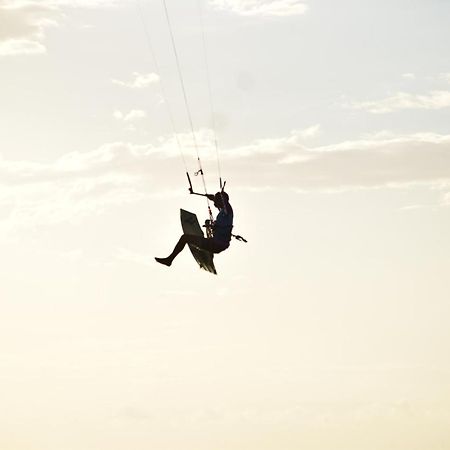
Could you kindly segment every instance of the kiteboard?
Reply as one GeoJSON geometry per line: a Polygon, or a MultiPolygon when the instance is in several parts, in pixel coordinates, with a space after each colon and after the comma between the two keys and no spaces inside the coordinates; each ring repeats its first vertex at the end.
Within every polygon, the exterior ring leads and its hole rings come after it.
{"type": "MultiPolygon", "coordinates": [[[[204,237],[204,234],[200,226],[196,215],[186,210],[180,209],[180,215],[182,227],[184,234],[188,234],[200,236],[204,237]]],[[[212,273],[217,274],[213,261],[213,253],[200,249],[192,244],[188,244],[191,252],[201,269],[212,273]]]]}

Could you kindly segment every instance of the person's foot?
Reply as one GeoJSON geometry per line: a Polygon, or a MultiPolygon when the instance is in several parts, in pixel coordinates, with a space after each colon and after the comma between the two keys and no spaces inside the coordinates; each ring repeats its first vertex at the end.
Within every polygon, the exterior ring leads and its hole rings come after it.
{"type": "Polygon", "coordinates": [[[155,260],[159,263],[167,266],[170,267],[172,262],[170,259],[171,258],[161,258],[155,257],[155,260]]]}

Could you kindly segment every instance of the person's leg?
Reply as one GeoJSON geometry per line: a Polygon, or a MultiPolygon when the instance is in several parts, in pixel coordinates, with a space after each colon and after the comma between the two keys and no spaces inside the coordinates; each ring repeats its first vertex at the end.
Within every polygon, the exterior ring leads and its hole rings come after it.
{"type": "Polygon", "coordinates": [[[201,249],[208,250],[208,240],[203,237],[195,235],[191,235],[183,234],[180,238],[173,251],[169,256],[165,258],[161,258],[155,257],[155,260],[163,265],[170,266],[176,257],[184,248],[186,244],[192,244],[201,249]]]}

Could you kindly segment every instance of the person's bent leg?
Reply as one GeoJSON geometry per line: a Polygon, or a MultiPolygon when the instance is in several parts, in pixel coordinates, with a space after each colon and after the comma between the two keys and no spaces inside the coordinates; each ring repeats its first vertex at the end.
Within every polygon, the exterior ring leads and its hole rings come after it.
{"type": "Polygon", "coordinates": [[[171,266],[172,262],[176,257],[184,248],[187,243],[192,244],[201,248],[205,245],[203,241],[206,239],[200,236],[183,234],[180,238],[173,251],[168,257],[164,258],[159,258],[155,257],[155,260],[160,263],[167,266],[171,266]]]}

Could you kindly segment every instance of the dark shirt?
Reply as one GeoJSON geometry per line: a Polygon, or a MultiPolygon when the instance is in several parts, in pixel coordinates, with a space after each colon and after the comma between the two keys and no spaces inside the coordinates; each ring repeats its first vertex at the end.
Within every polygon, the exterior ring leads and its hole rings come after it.
{"type": "Polygon", "coordinates": [[[213,227],[213,236],[215,240],[225,243],[229,243],[231,239],[232,230],[233,226],[233,210],[230,204],[226,204],[226,213],[224,209],[221,209],[217,216],[216,220],[213,227]]]}

